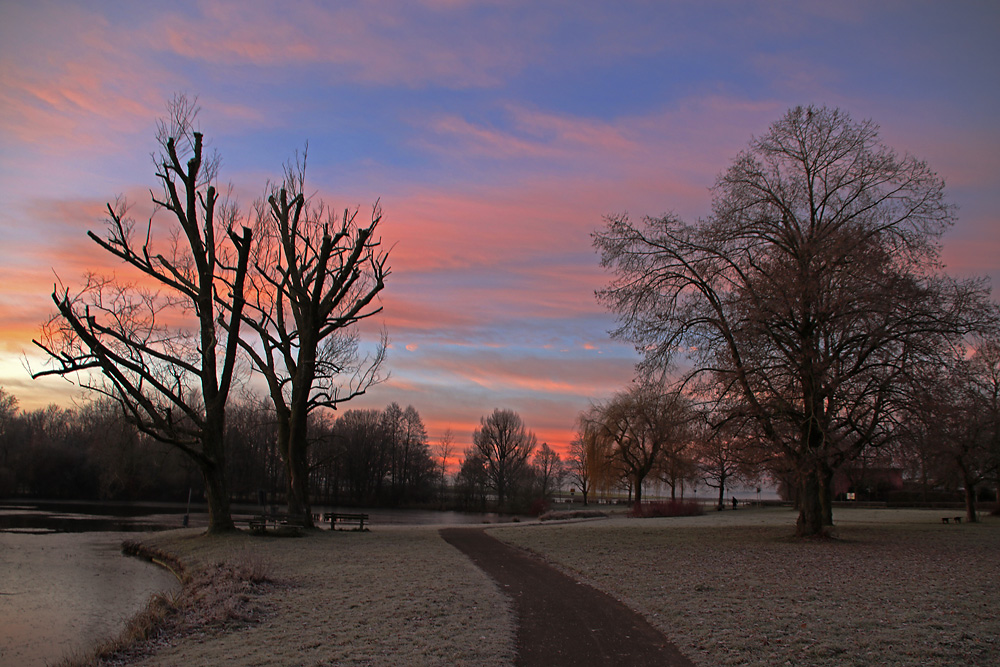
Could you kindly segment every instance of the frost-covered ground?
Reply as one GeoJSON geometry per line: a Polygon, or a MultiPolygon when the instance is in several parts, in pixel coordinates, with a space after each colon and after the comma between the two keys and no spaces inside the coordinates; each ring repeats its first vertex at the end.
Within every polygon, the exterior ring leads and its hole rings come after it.
{"type": "Polygon", "coordinates": [[[489,579],[464,556],[441,539],[434,527],[398,528],[392,527],[361,533],[350,531],[324,531],[300,538],[258,538],[242,535],[217,538],[173,532],[145,541],[148,545],[172,552],[192,566],[251,555],[264,561],[270,574],[284,582],[269,591],[263,621],[241,627],[189,634],[158,648],[142,665],[190,667],[227,664],[289,666],[316,665],[408,665],[488,666],[513,664],[514,628],[510,604],[489,579]]]}
{"type": "Polygon", "coordinates": [[[835,513],[835,541],[801,541],[791,538],[796,515],[789,509],[741,510],[685,518],[629,519],[492,529],[493,536],[537,551],[554,564],[622,600],[645,615],[699,665],[781,665],[1000,665],[1000,623],[995,612],[1000,593],[1000,521],[987,517],[983,524],[942,525],[940,517],[956,513],[937,510],[842,510],[835,513]]]}
{"type": "MultiPolygon", "coordinates": [[[[955,512],[920,510],[838,510],[835,541],[801,541],[793,538],[795,513],[782,509],[743,509],[692,517],[649,519],[614,518],[558,523],[508,525],[488,529],[496,537],[534,550],[560,568],[608,592],[644,614],[699,665],[807,666],[894,665],[1000,665],[1000,632],[995,608],[1000,597],[1000,520],[987,517],[983,524],[941,525],[940,518],[955,512]]],[[[491,580],[439,537],[436,526],[377,528],[370,533],[322,532],[301,538],[203,537],[190,530],[159,534],[147,540],[148,545],[175,553],[194,567],[227,559],[253,558],[265,561],[271,574],[285,582],[268,590],[261,622],[193,632],[161,644],[141,665],[511,665],[514,657],[514,621],[509,603],[491,580]]]]}

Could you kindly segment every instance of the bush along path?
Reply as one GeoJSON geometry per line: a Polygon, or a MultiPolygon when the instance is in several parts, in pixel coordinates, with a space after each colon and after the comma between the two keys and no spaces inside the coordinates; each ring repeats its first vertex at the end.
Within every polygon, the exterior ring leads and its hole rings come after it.
{"type": "Polygon", "coordinates": [[[580,665],[694,667],[693,663],[640,615],[606,594],[573,579],[525,551],[510,546],[488,535],[481,528],[450,528],[439,531],[444,540],[464,553],[481,569],[497,582],[503,591],[512,598],[517,618],[517,665],[521,667],[550,667],[564,665],[580,665]]]}

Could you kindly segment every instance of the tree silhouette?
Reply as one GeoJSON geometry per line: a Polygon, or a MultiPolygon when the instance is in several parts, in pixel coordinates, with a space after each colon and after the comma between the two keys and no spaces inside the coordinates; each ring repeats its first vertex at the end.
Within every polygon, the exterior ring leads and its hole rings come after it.
{"type": "Polygon", "coordinates": [[[151,197],[157,208],[168,213],[165,224],[151,217],[144,230],[137,229],[124,198],[108,205],[107,237],[87,233],[102,248],[123,261],[163,292],[119,279],[89,275],[83,290],[73,295],[66,287],[57,287],[51,295],[58,312],[43,328],[40,340],[33,341],[49,356],[49,366],[32,376],[60,375],[75,377],[82,386],[113,399],[140,430],[181,450],[197,464],[204,480],[209,512],[209,532],[233,530],[225,471],[224,432],[227,400],[233,384],[251,241],[251,229],[237,230],[239,216],[235,205],[221,198],[215,186],[218,158],[205,156],[203,134],[193,129],[198,110],[194,103],[179,95],[168,106],[168,118],[160,122],[157,139],[162,151],[154,157],[163,194],[151,197]],[[155,250],[154,237],[170,236],[167,255],[155,250]],[[227,303],[224,314],[218,305],[219,299],[227,303]]]}
{"type": "Polygon", "coordinates": [[[519,415],[512,410],[496,409],[489,415],[481,418],[479,427],[473,434],[474,445],[482,460],[491,486],[496,492],[499,506],[504,507],[512,488],[522,473],[527,469],[529,458],[535,448],[536,440],[534,433],[528,430],[519,415]]]}
{"type": "Polygon", "coordinates": [[[922,161],[898,154],[878,142],[877,127],[869,122],[855,123],[839,109],[795,107],[745,150],[719,178],[713,190],[713,215],[690,225],[671,215],[634,225],[624,216],[611,217],[593,241],[616,278],[597,295],[620,318],[616,336],[634,342],[644,356],[642,371],[661,372],[680,356],[689,358],[688,380],[704,380],[703,391],[735,404],[794,471],[799,491],[798,535],[817,535],[832,521],[830,484],[835,470],[867,448],[889,441],[896,397],[908,370],[917,359],[937,356],[954,340],[995,319],[983,281],[954,281],[940,272],[937,240],[953,220],[953,209],[944,202],[944,182],[922,161]]]}
{"type": "Polygon", "coordinates": [[[256,335],[256,341],[242,339],[243,348],[265,380],[277,414],[278,447],[285,465],[289,513],[304,516],[307,525],[312,525],[309,491],[309,414],[320,407],[332,408],[359,395],[381,379],[379,374],[387,344],[385,333],[374,355],[360,358],[355,324],[382,311],[372,304],[388,277],[387,256],[375,234],[382,212],[376,203],[369,223],[357,224],[356,213],[346,210],[340,218],[321,201],[312,203],[305,195],[305,158],[287,167],[282,184],[270,187],[266,202],[257,202],[254,228],[253,267],[249,280],[247,306],[242,312],[244,322],[256,335]]]}

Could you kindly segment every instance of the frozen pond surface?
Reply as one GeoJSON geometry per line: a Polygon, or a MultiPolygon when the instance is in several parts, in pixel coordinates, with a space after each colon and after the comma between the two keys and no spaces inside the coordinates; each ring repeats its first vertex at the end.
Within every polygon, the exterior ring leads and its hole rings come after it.
{"type": "MultiPolygon", "coordinates": [[[[107,503],[54,503],[28,502],[0,502],[0,667],[49,665],[72,653],[85,650],[118,634],[127,620],[143,608],[153,593],[175,590],[179,586],[173,575],[157,566],[119,554],[121,542],[127,539],[141,540],[145,531],[181,527],[184,509],[181,505],[134,505],[107,503]]],[[[372,526],[400,524],[470,524],[511,520],[497,515],[411,510],[353,509],[370,513],[372,526]]],[[[207,526],[207,517],[201,508],[190,515],[191,526],[207,526]]],[[[250,515],[260,510],[252,506],[233,506],[234,515],[250,515]]],[[[313,511],[322,512],[334,509],[320,506],[313,511]]]]}
{"type": "Polygon", "coordinates": [[[72,652],[86,649],[118,634],[127,620],[143,608],[153,593],[173,590],[179,585],[173,575],[158,567],[120,554],[120,543],[130,536],[119,532],[36,533],[0,532],[0,666],[26,666],[50,664],[72,652]]]}

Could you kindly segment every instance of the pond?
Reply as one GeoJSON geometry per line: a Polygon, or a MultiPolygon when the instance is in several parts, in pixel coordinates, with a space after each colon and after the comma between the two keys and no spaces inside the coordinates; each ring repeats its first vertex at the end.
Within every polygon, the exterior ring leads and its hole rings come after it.
{"type": "MultiPolygon", "coordinates": [[[[40,666],[52,663],[70,653],[83,651],[118,634],[129,618],[140,611],[153,593],[175,590],[179,584],[169,572],[136,559],[120,555],[121,541],[141,538],[143,532],[182,527],[187,508],[181,504],[146,504],[23,501],[0,503],[0,665],[40,666]]],[[[369,513],[371,526],[407,524],[475,524],[508,520],[498,515],[418,510],[353,509],[369,513]]],[[[208,526],[204,508],[193,508],[188,520],[190,526],[208,526]]],[[[234,515],[250,515],[260,510],[254,506],[233,506],[234,515]]],[[[334,511],[332,507],[315,507],[315,512],[334,511]]]]}
{"type": "Polygon", "coordinates": [[[148,530],[148,524],[127,519],[117,524],[98,515],[86,515],[62,510],[50,511],[27,505],[0,505],[0,665],[46,666],[71,653],[85,650],[118,634],[128,619],[143,609],[152,593],[174,591],[179,585],[172,574],[148,563],[121,555],[122,530],[148,530]]]}

